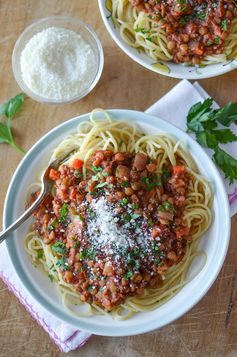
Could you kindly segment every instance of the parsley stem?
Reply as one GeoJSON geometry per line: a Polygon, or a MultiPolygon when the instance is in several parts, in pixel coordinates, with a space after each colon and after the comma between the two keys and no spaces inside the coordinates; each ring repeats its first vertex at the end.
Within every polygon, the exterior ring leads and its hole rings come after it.
{"type": "Polygon", "coordinates": [[[9,143],[12,147],[16,149],[20,154],[24,156],[27,153],[24,150],[15,143],[11,130],[11,117],[9,118],[7,118],[7,125],[9,136],[11,141],[9,143]]]}
{"type": "Polygon", "coordinates": [[[13,141],[9,144],[14,148],[23,156],[27,153],[13,141]]]}

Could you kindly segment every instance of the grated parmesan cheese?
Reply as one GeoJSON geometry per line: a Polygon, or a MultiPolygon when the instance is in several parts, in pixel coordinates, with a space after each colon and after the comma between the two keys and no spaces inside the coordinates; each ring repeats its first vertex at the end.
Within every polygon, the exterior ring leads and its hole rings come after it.
{"type": "MultiPolygon", "coordinates": [[[[94,218],[87,221],[87,232],[92,241],[91,242],[96,249],[103,250],[110,254],[114,254],[116,253],[123,254],[127,249],[132,248],[137,245],[141,246],[145,249],[149,239],[148,233],[141,229],[140,225],[136,227],[135,225],[135,220],[131,218],[131,221],[120,226],[117,225],[118,219],[113,211],[113,206],[107,202],[106,198],[102,196],[98,199],[94,199],[90,204],[90,208],[96,213],[94,218]],[[131,236],[130,232],[131,228],[134,234],[131,236]]],[[[127,208],[127,212],[129,213],[131,209],[127,208]]]]}
{"type": "Polygon", "coordinates": [[[31,38],[23,50],[21,56],[21,66],[22,78],[31,91],[48,99],[60,100],[72,98],[81,92],[93,81],[95,69],[96,59],[92,47],[84,41],[82,37],[73,31],[64,28],[50,27],[38,33],[31,38]]]}

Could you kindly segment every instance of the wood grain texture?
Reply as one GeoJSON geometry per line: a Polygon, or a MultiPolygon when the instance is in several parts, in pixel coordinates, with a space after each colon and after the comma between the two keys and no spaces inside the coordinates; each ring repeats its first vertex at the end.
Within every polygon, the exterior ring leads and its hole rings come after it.
{"type": "MultiPolygon", "coordinates": [[[[25,150],[29,149],[39,138],[53,127],[74,116],[87,112],[96,107],[111,108],[127,108],[143,110],[172,88],[179,80],[167,78],[151,72],[136,64],[117,47],[109,36],[100,17],[96,0],[0,0],[0,102],[18,93],[19,89],[13,77],[11,66],[11,55],[15,41],[24,28],[33,21],[46,16],[55,15],[71,15],[80,18],[91,25],[97,32],[102,42],[105,56],[105,65],[102,77],[99,83],[89,96],[74,104],[61,106],[43,105],[28,99],[23,111],[13,123],[16,140],[25,150]]],[[[232,221],[232,233],[230,246],[224,266],[217,280],[206,296],[187,314],[172,324],[154,332],[145,335],[125,338],[110,338],[94,336],[82,349],[69,353],[68,356],[91,357],[165,357],[169,356],[186,357],[210,356],[215,357],[237,357],[237,312],[236,299],[237,269],[237,216],[232,221]]],[[[0,281],[0,357],[17,357],[50,357],[63,356],[41,327],[29,315],[14,296],[7,289],[4,284],[0,281]]],[[[201,85],[221,104],[237,100],[236,92],[237,70],[223,76],[200,81],[201,85]]],[[[7,146],[0,145],[0,225],[5,195],[9,182],[21,158],[14,150],[7,146]]]]}

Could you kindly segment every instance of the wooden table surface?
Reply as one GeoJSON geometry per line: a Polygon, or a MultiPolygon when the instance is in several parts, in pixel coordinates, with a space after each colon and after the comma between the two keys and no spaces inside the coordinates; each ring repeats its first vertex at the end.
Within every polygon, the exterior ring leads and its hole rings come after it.
{"type": "MultiPolygon", "coordinates": [[[[57,125],[70,118],[89,111],[96,107],[111,108],[127,108],[139,110],[144,110],[168,91],[176,84],[178,80],[167,78],[147,70],[134,62],[123,53],[111,39],[102,22],[96,0],[0,0],[0,103],[13,96],[20,91],[13,77],[11,63],[11,56],[14,44],[21,32],[33,21],[51,15],[71,15],[79,18],[93,26],[102,41],[105,57],[105,64],[103,74],[99,83],[93,91],[88,96],[77,103],[63,106],[50,106],[37,103],[27,98],[24,109],[14,122],[14,132],[17,143],[27,150],[44,134],[57,125]]],[[[94,337],[80,350],[69,353],[68,356],[92,357],[96,356],[111,357],[141,357],[198,356],[232,357],[237,356],[237,308],[236,304],[237,254],[237,215],[232,220],[232,230],[231,241],[227,257],[223,268],[218,278],[206,296],[187,314],[173,323],[159,330],[140,336],[120,338],[94,337]]],[[[62,356],[58,349],[45,332],[26,311],[13,294],[9,292],[4,283],[0,281],[0,356],[15,357],[31,356],[36,357],[62,356]]],[[[200,81],[201,85],[221,104],[237,100],[236,92],[237,70],[220,77],[200,81]]],[[[9,146],[0,144],[0,217],[2,217],[3,204],[9,181],[22,157],[9,146]]]]}

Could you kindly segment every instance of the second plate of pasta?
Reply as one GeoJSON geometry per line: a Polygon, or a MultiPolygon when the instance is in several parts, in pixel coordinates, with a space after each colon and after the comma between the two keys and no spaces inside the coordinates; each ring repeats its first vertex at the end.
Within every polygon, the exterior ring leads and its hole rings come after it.
{"type": "Polygon", "coordinates": [[[232,1],[220,1],[213,6],[211,1],[193,2],[178,2],[131,0],[98,0],[101,14],[106,27],[113,39],[127,55],[140,64],[153,71],[170,77],[192,79],[213,77],[230,71],[236,68],[237,64],[236,58],[237,54],[237,13],[232,1]]]}

